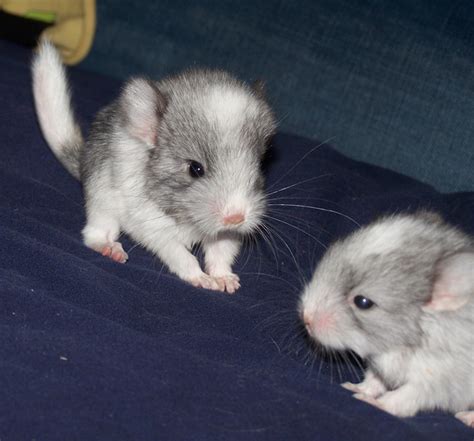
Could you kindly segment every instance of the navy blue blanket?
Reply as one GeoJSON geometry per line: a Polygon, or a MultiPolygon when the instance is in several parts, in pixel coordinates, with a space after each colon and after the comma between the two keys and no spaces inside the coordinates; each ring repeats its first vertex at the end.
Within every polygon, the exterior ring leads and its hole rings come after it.
{"type": "MultiPolygon", "coordinates": [[[[472,440],[474,432],[450,415],[439,412],[425,413],[409,419],[397,419],[355,399],[337,384],[361,373],[357,367],[332,360],[320,360],[311,353],[299,325],[295,307],[301,287],[329,242],[384,213],[430,207],[439,210],[451,221],[474,234],[474,194],[441,195],[428,186],[389,171],[349,160],[325,144],[281,134],[275,138],[266,166],[271,204],[268,223],[273,235],[268,244],[261,238],[243,252],[235,268],[242,278],[242,287],[234,296],[193,288],[169,274],[151,254],[124,240],[131,260],[122,266],[88,249],[80,242],[84,216],[80,184],[67,174],[50,152],[40,134],[33,110],[28,64],[30,53],[0,42],[0,233],[2,248],[0,256],[1,341],[0,346],[0,439],[5,440],[351,440],[472,440]]],[[[76,108],[86,128],[95,111],[118,92],[118,82],[76,70],[71,74],[76,108]]]]}

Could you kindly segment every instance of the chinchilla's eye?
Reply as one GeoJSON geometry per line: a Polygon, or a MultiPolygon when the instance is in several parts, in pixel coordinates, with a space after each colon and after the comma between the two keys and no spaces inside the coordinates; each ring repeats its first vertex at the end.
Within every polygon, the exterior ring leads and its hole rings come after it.
{"type": "Polygon", "coordinates": [[[189,171],[190,175],[194,178],[200,178],[200,177],[204,176],[205,172],[204,167],[199,162],[195,161],[191,161],[189,165],[189,171]]]}
{"type": "Polygon", "coordinates": [[[360,309],[365,310],[369,309],[375,305],[375,303],[369,299],[363,296],[359,295],[358,295],[354,297],[353,301],[356,307],[360,309]]]}

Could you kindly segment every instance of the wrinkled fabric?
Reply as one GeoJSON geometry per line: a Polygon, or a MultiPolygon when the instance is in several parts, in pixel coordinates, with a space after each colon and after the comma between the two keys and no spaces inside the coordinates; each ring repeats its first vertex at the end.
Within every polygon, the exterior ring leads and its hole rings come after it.
{"type": "MultiPolygon", "coordinates": [[[[0,233],[2,248],[0,255],[0,377],[2,396],[0,403],[0,438],[8,440],[292,440],[471,440],[474,432],[447,413],[432,412],[405,419],[397,419],[355,399],[338,383],[361,376],[360,363],[320,357],[312,351],[296,315],[298,295],[325,248],[334,240],[385,213],[413,211],[420,207],[435,209],[464,230],[474,234],[474,197],[473,193],[441,194],[427,185],[395,173],[346,158],[328,145],[282,133],[276,136],[264,166],[270,200],[266,234],[245,247],[235,267],[243,286],[234,296],[194,288],[169,273],[156,258],[124,237],[124,246],[131,259],[122,266],[84,247],[80,232],[85,220],[81,186],[65,171],[46,146],[36,122],[31,94],[28,62],[30,54],[16,47],[0,42],[0,233]]],[[[75,70],[71,74],[75,107],[85,129],[98,109],[118,93],[119,84],[107,78],[75,70]]]]}

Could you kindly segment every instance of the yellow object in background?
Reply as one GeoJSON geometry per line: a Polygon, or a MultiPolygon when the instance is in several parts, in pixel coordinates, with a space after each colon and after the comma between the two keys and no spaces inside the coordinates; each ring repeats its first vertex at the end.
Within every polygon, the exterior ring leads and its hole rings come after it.
{"type": "Polygon", "coordinates": [[[0,9],[7,13],[52,24],[41,33],[41,37],[46,37],[54,43],[60,52],[65,63],[69,65],[78,63],[85,57],[91,48],[96,26],[96,7],[95,0],[0,0],[0,9]]]}

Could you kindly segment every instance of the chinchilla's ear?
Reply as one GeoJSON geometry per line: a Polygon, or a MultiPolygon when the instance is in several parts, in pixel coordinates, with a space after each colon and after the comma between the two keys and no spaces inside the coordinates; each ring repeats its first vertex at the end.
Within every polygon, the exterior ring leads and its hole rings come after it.
{"type": "Polygon", "coordinates": [[[444,259],[438,264],[437,273],[434,283],[431,299],[423,306],[424,310],[429,311],[451,311],[456,310],[462,307],[469,301],[474,298],[474,251],[469,250],[457,253],[444,259]]]}
{"type": "Polygon", "coordinates": [[[266,89],[266,85],[264,81],[260,79],[256,80],[251,83],[251,87],[253,91],[257,97],[263,100],[267,99],[266,89]]]}
{"type": "Polygon", "coordinates": [[[137,138],[151,148],[155,147],[159,123],[162,116],[166,108],[167,100],[152,81],[139,77],[128,80],[122,91],[120,99],[121,109],[125,117],[125,123],[128,130],[131,135],[137,138]]]}

